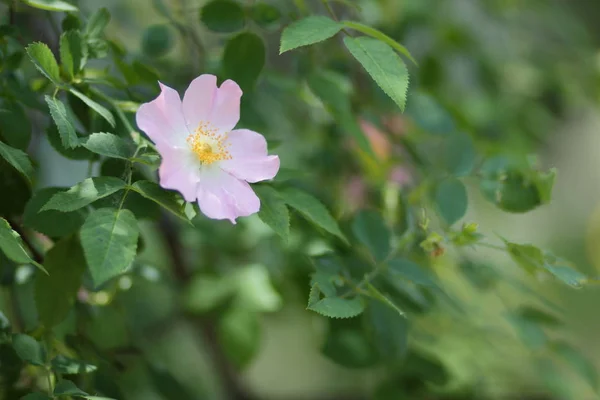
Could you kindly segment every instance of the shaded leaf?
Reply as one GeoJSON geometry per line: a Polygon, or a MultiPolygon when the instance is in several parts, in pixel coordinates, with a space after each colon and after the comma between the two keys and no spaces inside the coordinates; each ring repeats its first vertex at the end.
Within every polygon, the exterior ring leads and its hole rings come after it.
{"type": "Polygon", "coordinates": [[[97,370],[96,366],[81,360],[77,360],[66,357],[62,355],[59,355],[51,360],[51,365],[53,370],[58,373],[63,374],[77,374],[88,373],[93,372],[97,370]]]}
{"type": "Polygon", "coordinates": [[[34,365],[42,366],[45,365],[46,359],[46,351],[43,345],[35,340],[34,338],[28,335],[19,333],[12,336],[12,345],[18,355],[22,360],[34,365]]]}
{"type": "Polygon", "coordinates": [[[177,192],[166,190],[155,183],[150,181],[136,181],[130,188],[144,197],[156,203],[187,222],[189,221],[185,213],[185,203],[181,197],[177,192]]]}
{"type": "Polygon", "coordinates": [[[145,30],[142,39],[142,51],[147,55],[151,57],[158,58],[164,56],[172,49],[174,42],[173,34],[170,28],[165,25],[152,25],[145,30]]]}
{"type": "Polygon", "coordinates": [[[466,214],[468,203],[467,190],[463,183],[457,179],[448,179],[443,181],[437,186],[435,194],[435,202],[441,216],[450,226],[462,218],[466,214]]]}
{"type": "Polygon", "coordinates": [[[0,133],[5,142],[9,145],[17,148],[21,150],[26,151],[31,138],[31,123],[22,106],[15,102],[5,101],[0,107],[0,133]]]}
{"type": "Polygon", "coordinates": [[[262,186],[255,186],[254,190],[261,202],[260,211],[259,209],[258,215],[261,220],[275,231],[282,238],[284,242],[287,242],[289,234],[290,222],[289,211],[285,202],[278,193],[277,191],[270,187],[261,185],[262,186]]]}
{"type": "Polygon", "coordinates": [[[85,260],[79,243],[72,237],[58,242],[47,253],[44,260],[44,266],[50,275],[37,275],[35,283],[35,300],[40,320],[47,328],[51,328],[65,319],[71,309],[81,284],[82,276],[85,270],[85,260]]]}
{"type": "Polygon", "coordinates": [[[101,37],[106,27],[110,21],[110,14],[106,8],[100,8],[92,14],[87,23],[84,31],[84,35],[90,38],[97,38],[101,37]]]}
{"type": "Polygon", "coordinates": [[[407,259],[398,257],[387,262],[388,267],[391,274],[407,279],[415,284],[432,287],[436,286],[435,280],[430,273],[415,263],[407,259]]]}
{"type": "Polygon", "coordinates": [[[245,21],[244,11],[240,5],[237,2],[229,0],[214,0],[205,4],[200,11],[200,18],[206,27],[214,32],[227,33],[238,31],[244,27],[245,21]]]}
{"type": "Polygon", "coordinates": [[[391,240],[391,232],[380,214],[375,211],[361,211],[355,217],[352,224],[352,229],[355,236],[360,242],[368,248],[373,257],[376,262],[384,261],[389,254],[391,250],[390,244],[391,240]]]}
{"type": "Polygon", "coordinates": [[[0,218],[0,248],[5,255],[11,260],[19,264],[31,264],[35,265],[42,270],[47,273],[43,267],[29,256],[24,247],[20,238],[20,235],[12,229],[9,223],[4,218],[0,218]]]}
{"type": "Polygon", "coordinates": [[[226,312],[218,321],[217,330],[219,341],[228,357],[236,367],[241,368],[247,366],[257,353],[260,345],[261,331],[260,321],[257,314],[244,309],[234,307],[226,312]]]}
{"type": "Polygon", "coordinates": [[[248,32],[244,32],[234,37],[228,41],[225,47],[223,58],[223,64],[226,76],[239,84],[243,91],[247,91],[252,90],[265,64],[266,50],[263,40],[256,34],[248,32]]]}
{"type": "Polygon", "coordinates": [[[72,30],[63,33],[60,38],[60,56],[62,65],[68,76],[72,80],[82,69],[87,57],[87,49],[84,45],[83,39],[81,33],[76,30],[72,30]]]}
{"type": "Polygon", "coordinates": [[[29,183],[31,183],[33,179],[34,174],[34,170],[28,155],[24,152],[18,149],[9,146],[1,142],[0,143],[0,156],[16,169],[22,176],[26,178],[29,183]]]}
{"type": "Polygon", "coordinates": [[[89,107],[100,115],[114,128],[116,124],[113,116],[110,111],[101,105],[91,99],[82,93],[72,88],[68,88],[70,92],[81,100],[89,107]]]}

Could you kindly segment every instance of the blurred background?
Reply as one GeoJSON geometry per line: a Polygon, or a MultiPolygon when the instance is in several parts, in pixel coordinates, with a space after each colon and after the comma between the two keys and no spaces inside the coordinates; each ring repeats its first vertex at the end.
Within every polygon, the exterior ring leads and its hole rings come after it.
{"type": "MultiPolygon", "coordinates": [[[[245,91],[240,125],[263,133],[291,179],[316,194],[344,224],[359,208],[380,208],[398,232],[406,209],[413,207],[417,216],[420,193],[427,190],[436,163],[421,165],[410,155],[414,145],[424,158],[435,158],[447,135],[458,132],[468,140],[457,152],[471,152],[476,165],[497,154],[518,161],[537,153],[540,169],[558,169],[551,203],[524,213],[510,213],[487,196],[476,173],[464,174],[469,203],[463,222],[476,222],[490,243],[500,243],[500,237],[519,243],[531,243],[572,261],[579,271],[596,278],[600,254],[600,112],[600,2],[590,0],[352,0],[329,2],[336,16],[374,26],[404,45],[416,59],[418,66],[406,61],[411,76],[406,111],[402,114],[349,56],[338,37],[310,49],[278,55],[281,29],[302,14],[328,14],[322,2],[297,0],[239,1],[245,10],[263,3],[242,25],[217,33],[201,19],[203,0],[78,0],[83,17],[105,6],[112,16],[106,32],[113,55],[92,65],[128,85],[126,99],[120,91],[114,96],[140,104],[158,95],[157,79],[183,93],[189,81],[203,72],[227,76],[223,61],[225,44],[237,30],[257,31],[266,43],[266,64],[255,87],[245,91]],[[353,114],[377,154],[367,157],[329,114],[304,77],[315,65],[335,72],[335,81],[352,99],[353,114]]],[[[598,399],[596,367],[600,366],[599,316],[600,292],[593,284],[576,290],[549,279],[535,279],[523,273],[503,251],[480,247],[459,252],[450,248],[431,265],[444,292],[438,296],[410,292],[409,329],[388,340],[404,344],[396,361],[382,362],[363,331],[365,319],[329,320],[306,310],[312,258],[338,248],[294,214],[290,241],[285,245],[256,215],[239,221],[238,225],[196,217],[194,227],[174,225],[172,221],[141,221],[144,249],[131,272],[105,291],[80,291],[79,302],[87,306],[88,322],[75,326],[74,315],[58,327],[66,337],[77,330],[90,342],[89,350],[108,355],[95,379],[104,394],[119,399],[406,399],[598,399]],[[535,327],[514,318],[517,309],[535,320],[535,327]],[[570,350],[552,352],[568,341],[570,350]]],[[[34,139],[29,149],[43,168],[36,188],[72,185],[87,177],[88,162],[63,158],[41,133],[48,125],[39,112],[32,112],[34,139]]],[[[57,28],[63,23],[64,14],[25,10],[16,17],[32,38],[57,46],[57,28]]],[[[158,210],[140,203],[138,217],[156,218],[158,210]]],[[[31,295],[32,282],[22,278],[21,296],[31,295]]],[[[31,310],[25,325],[36,326],[35,312],[31,310]]]]}

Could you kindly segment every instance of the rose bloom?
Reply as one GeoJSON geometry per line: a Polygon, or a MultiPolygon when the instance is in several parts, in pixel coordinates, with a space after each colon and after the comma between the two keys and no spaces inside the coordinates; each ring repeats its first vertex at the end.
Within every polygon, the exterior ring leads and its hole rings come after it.
{"type": "Polygon", "coordinates": [[[213,75],[204,74],[193,80],[186,90],[182,101],[177,91],[160,83],[161,93],[154,101],[140,105],[136,115],[137,126],[154,142],[162,158],[159,170],[159,179],[161,187],[179,191],[187,202],[197,201],[201,212],[211,219],[227,219],[235,224],[237,217],[249,216],[259,211],[260,201],[249,184],[274,178],[279,169],[280,163],[278,156],[268,156],[266,139],[261,134],[245,129],[234,129],[240,118],[240,103],[242,92],[238,85],[229,79],[217,88],[217,78],[213,75]]]}

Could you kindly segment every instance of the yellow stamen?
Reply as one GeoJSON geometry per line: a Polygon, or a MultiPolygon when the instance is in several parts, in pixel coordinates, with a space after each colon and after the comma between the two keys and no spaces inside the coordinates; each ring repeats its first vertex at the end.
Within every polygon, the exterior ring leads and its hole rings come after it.
{"type": "Polygon", "coordinates": [[[208,165],[218,161],[231,159],[231,156],[227,150],[225,142],[227,135],[219,135],[216,129],[211,128],[209,124],[201,122],[196,130],[194,134],[189,135],[186,140],[203,165],[208,165]]]}

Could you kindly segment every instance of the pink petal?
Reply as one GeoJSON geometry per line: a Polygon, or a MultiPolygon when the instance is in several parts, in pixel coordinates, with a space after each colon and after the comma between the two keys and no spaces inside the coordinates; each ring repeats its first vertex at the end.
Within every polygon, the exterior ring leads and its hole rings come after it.
{"type": "Polygon", "coordinates": [[[198,127],[201,122],[209,122],[212,113],[213,103],[217,93],[217,79],[215,75],[205,74],[198,77],[191,82],[183,97],[183,111],[188,128],[190,132],[194,132],[198,127]]]}
{"type": "Polygon", "coordinates": [[[200,180],[200,165],[195,155],[187,148],[174,148],[169,147],[161,149],[162,161],[159,170],[159,177],[160,185],[164,188],[180,191],[186,201],[191,202],[196,200],[198,183],[200,180]]]}
{"type": "Polygon", "coordinates": [[[258,212],[260,208],[260,201],[256,195],[247,183],[238,179],[217,167],[210,167],[201,169],[201,180],[198,189],[198,203],[202,212],[208,217],[214,219],[228,219],[235,224],[236,217],[248,216],[258,212]]]}
{"type": "Polygon", "coordinates": [[[232,159],[220,161],[219,167],[238,178],[252,183],[261,181],[271,179],[277,174],[280,166],[280,161],[278,156],[267,156],[267,143],[264,137],[260,134],[250,130],[240,129],[231,131],[228,135],[226,143],[232,159]]]}
{"type": "Polygon", "coordinates": [[[222,134],[229,132],[233,129],[238,122],[240,117],[240,104],[242,93],[242,91],[238,85],[232,80],[226,80],[218,89],[213,104],[211,115],[209,120],[210,124],[222,134]]]}
{"type": "Polygon", "coordinates": [[[160,147],[187,146],[185,140],[189,134],[183,115],[181,99],[177,91],[159,82],[161,93],[155,100],[141,105],[136,114],[136,121],[139,128],[155,143],[160,147]]]}

